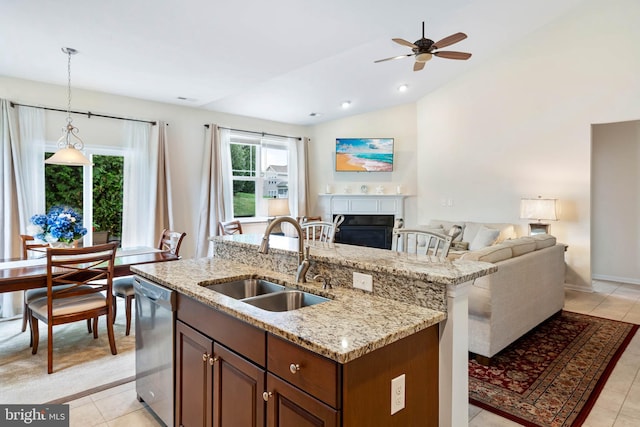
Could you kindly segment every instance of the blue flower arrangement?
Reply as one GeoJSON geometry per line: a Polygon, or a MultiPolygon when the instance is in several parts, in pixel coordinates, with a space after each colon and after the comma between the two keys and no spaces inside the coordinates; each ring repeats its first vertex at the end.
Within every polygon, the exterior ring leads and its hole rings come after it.
{"type": "Polygon", "coordinates": [[[30,220],[32,224],[29,228],[29,233],[37,239],[50,243],[59,242],[71,243],[75,240],[79,239],[87,233],[87,229],[82,226],[82,216],[70,207],[56,206],[51,208],[47,214],[37,214],[32,216],[30,220]]]}

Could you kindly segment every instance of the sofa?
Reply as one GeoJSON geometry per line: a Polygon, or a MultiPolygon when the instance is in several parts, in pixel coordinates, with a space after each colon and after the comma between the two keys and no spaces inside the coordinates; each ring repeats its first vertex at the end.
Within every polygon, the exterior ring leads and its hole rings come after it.
{"type": "Polygon", "coordinates": [[[521,237],[515,237],[515,227],[510,224],[499,224],[441,221],[433,221],[425,228],[432,229],[442,228],[441,232],[446,234],[451,226],[455,224],[462,226],[464,230],[458,240],[462,243],[469,243],[469,249],[452,249],[448,258],[492,262],[499,267],[495,273],[476,279],[471,287],[469,295],[469,351],[481,357],[477,359],[485,362],[539,324],[562,309],[564,304],[564,288],[565,266],[564,257],[565,245],[556,243],[556,237],[546,234],[521,237]],[[480,240],[478,233],[482,231],[487,234],[486,229],[493,229],[491,236],[497,236],[494,241],[483,247],[476,247],[480,240]],[[476,245],[470,245],[475,240],[476,245]]]}

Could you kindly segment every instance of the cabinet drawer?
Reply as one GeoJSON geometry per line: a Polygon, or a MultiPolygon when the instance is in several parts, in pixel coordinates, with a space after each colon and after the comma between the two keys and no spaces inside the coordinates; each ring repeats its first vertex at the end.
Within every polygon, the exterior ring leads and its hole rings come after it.
{"type": "Polygon", "coordinates": [[[205,334],[214,340],[219,342],[232,349],[260,366],[265,366],[266,339],[266,332],[263,330],[181,294],[178,294],[177,318],[205,334]]]}
{"type": "Polygon", "coordinates": [[[338,363],[318,355],[295,344],[272,335],[268,333],[267,338],[268,357],[267,369],[278,376],[324,402],[337,409],[341,409],[341,394],[340,383],[341,367],[338,363]]]}

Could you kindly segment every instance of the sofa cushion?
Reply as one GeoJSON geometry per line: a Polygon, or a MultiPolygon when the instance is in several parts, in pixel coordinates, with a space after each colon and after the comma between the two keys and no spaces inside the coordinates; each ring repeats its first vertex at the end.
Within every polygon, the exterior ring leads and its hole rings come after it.
{"type": "Polygon", "coordinates": [[[469,222],[465,222],[464,225],[462,241],[472,242],[477,234],[483,226],[493,229],[496,229],[500,231],[500,233],[495,243],[500,243],[506,239],[516,237],[515,228],[513,224],[503,223],[491,223],[469,222]]]}
{"type": "Polygon", "coordinates": [[[468,252],[462,255],[460,259],[476,261],[482,261],[486,262],[495,263],[512,257],[512,252],[511,247],[505,245],[501,243],[483,248],[475,251],[468,252]]]}
{"type": "Polygon", "coordinates": [[[509,239],[504,241],[503,244],[511,247],[512,251],[512,256],[516,257],[536,250],[536,242],[533,238],[529,237],[522,237],[515,239],[509,239]]]}
{"type": "MultiPolygon", "coordinates": [[[[416,229],[420,230],[441,234],[445,234],[444,228],[440,227],[427,227],[421,226],[416,229]]],[[[425,237],[421,235],[417,235],[417,246],[420,247],[424,247],[426,244],[426,239],[425,237]]],[[[433,248],[434,244],[432,241],[431,248],[432,246],[433,248]]]]}
{"type": "Polygon", "coordinates": [[[462,241],[465,227],[465,223],[461,221],[453,221],[435,220],[431,220],[427,228],[442,228],[443,230],[442,234],[448,234],[453,225],[457,225],[461,227],[463,231],[452,241],[462,241]]]}
{"type": "Polygon", "coordinates": [[[542,249],[548,247],[554,246],[556,243],[556,239],[554,236],[547,234],[539,234],[532,236],[532,237],[536,244],[536,250],[542,249]]]}
{"type": "Polygon", "coordinates": [[[482,226],[469,244],[469,250],[472,251],[480,249],[494,244],[498,238],[500,233],[498,229],[489,228],[484,226],[482,226]]]}

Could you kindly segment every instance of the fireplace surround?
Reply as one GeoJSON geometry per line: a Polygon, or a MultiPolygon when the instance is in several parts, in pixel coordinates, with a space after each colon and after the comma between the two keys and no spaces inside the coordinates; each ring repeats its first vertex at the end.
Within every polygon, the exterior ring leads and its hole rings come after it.
{"type": "Polygon", "coordinates": [[[322,217],[334,219],[336,215],[344,215],[345,219],[336,235],[336,242],[341,243],[387,249],[391,249],[392,231],[395,221],[404,218],[404,201],[405,195],[360,195],[344,194],[340,195],[330,194],[321,194],[319,199],[322,211],[322,217]]]}

